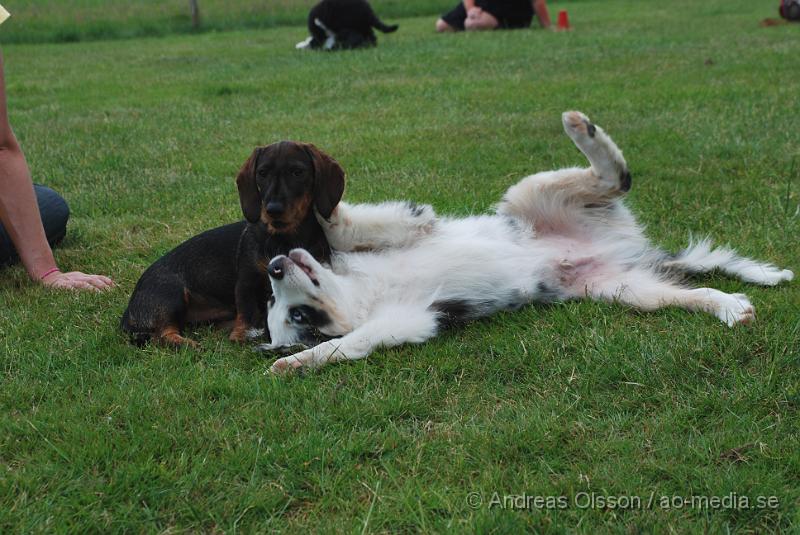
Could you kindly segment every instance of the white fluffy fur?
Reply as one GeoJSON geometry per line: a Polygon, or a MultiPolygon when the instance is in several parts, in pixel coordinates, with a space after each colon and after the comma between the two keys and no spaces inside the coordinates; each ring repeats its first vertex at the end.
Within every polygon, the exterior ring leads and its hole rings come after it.
{"type": "Polygon", "coordinates": [[[677,255],[675,259],[665,262],[665,267],[673,267],[691,273],[707,272],[718,269],[725,273],[739,278],[744,281],[763,285],[772,286],[793,278],[793,272],[739,256],[734,250],[726,247],[713,248],[710,239],[706,238],[690,244],[688,248],[677,255]]]}
{"type": "Polygon", "coordinates": [[[420,236],[430,232],[437,217],[430,205],[418,205],[411,203],[389,202],[373,205],[368,204],[356,205],[341,202],[338,206],[333,218],[329,220],[320,219],[332,249],[339,251],[351,251],[355,249],[374,250],[403,247],[414,243],[420,236]]]}
{"type": "Polygon", "coordinates": [[[691,289],[676,281],[675,272],[701,272],[718,269],[752,283],[773,285],[793,278],[793,272],[745,258],[726,248],[713,249],[707,239],[693,244],[679,255],[669,256],[651,245],[621,199],[631,184],[623,154],[608,136],[578,111],[563,114],[564,129],[589,161],[591,167],[544,172],[529,176],[507,190],[494,215],[437,219],[431,207],[395,203],[353,206],[341,203],[330,220],[321,222],[335,251],[331,268],[320,265],[304,250],[294,250],[285,261],[283,278],[271,281],[276,301],[269,310],[268,323],[273,344],[260,346],[267,351],[302,341],[291,311],[302,305],[324,312],[329,321],[317,330],[332,339],[273,363],[275,373],[302,366],[317,367],[332,362],[364,358],[377,347],[421,342],[435,336],[442,322],[454,314],[465,321],[538,300],[596,299],[622,302],[647,311],[673,305],[712,314],[728,325],[754,321],[754,309],[746,296],[707,288],[691,289]]]}

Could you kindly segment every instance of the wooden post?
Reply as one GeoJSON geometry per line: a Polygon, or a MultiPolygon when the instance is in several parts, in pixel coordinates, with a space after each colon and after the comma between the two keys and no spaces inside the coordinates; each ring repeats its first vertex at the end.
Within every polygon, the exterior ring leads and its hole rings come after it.
{"type": "Polygon", "coordinates": [[[201,20],[199,6],[197,0],[189,0],[191,15],[192,27],[195,29],[199,29],[201,20]]]}

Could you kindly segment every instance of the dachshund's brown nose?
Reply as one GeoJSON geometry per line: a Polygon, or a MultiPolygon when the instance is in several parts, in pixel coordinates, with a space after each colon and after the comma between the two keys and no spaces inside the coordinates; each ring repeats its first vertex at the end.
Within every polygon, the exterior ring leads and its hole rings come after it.
{"type": "Polygon", "coordinates": [[[285,272],[285,267],[286,257],[282,255],[281,256],[275,257],[269,264],[267,268],[268,275],[273,279],[277,280],[281,280],[284,276],[285,272]]]}
{"type": "Polygon", "coordinates": [[[284,212],[284,206],[282,202],[272,201],[267,203],[266,207],[266,211],[269,216],[274,217],[282,215],[284,212]]]}

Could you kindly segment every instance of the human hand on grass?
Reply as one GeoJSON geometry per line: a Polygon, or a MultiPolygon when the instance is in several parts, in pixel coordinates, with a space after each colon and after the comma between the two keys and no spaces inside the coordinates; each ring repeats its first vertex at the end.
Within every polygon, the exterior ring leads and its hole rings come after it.
{"type": "Polygon", "coordinates": [[[475,6],[467,10],[467,18],[472,19],[478,18],[483,12],[483,10],[479,7],[475,6]]]}
{"type": "Polygon", "coordinates": [[[81,290],[101,291],[109,289],[115,286],[115,283],[108,277],[102,275],[86,274],[78,271],[63,273],[58,270],[51,272],[40,278],[42,284],[48,287],[58,289],[81,290]]]}

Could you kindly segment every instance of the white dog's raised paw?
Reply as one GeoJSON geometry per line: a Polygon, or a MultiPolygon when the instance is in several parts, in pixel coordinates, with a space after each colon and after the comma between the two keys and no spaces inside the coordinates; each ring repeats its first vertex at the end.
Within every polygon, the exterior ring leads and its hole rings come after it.
{"type": "Polygon", "coordinates": [[[579,149],[588,159],[593,172],[599,180],[598,187],[606,194],[614,196],[625,193],[630,190],[632,183],[632,178],[621,151],[606,133],[601,128],[590,121],[589,117],[578,111],[567,111],[562,114],[562,121],[565,131],[579,149]]]}
{"type": "Polygon", "coordinates": [[[749,324],[755,321],[755,309],[745,294],[727,294],[722,301],[716,315],[721,321],[732,327],[737,324],[749,324]]]}
{"type": "Polygon", "coordinates": [[[589,119],[586,115],[578,111],[567,111],[562,114],[562,122],[568,135],[573,138],[587,136],[594,137],[596,131],[596,127],[589,119]]]}

